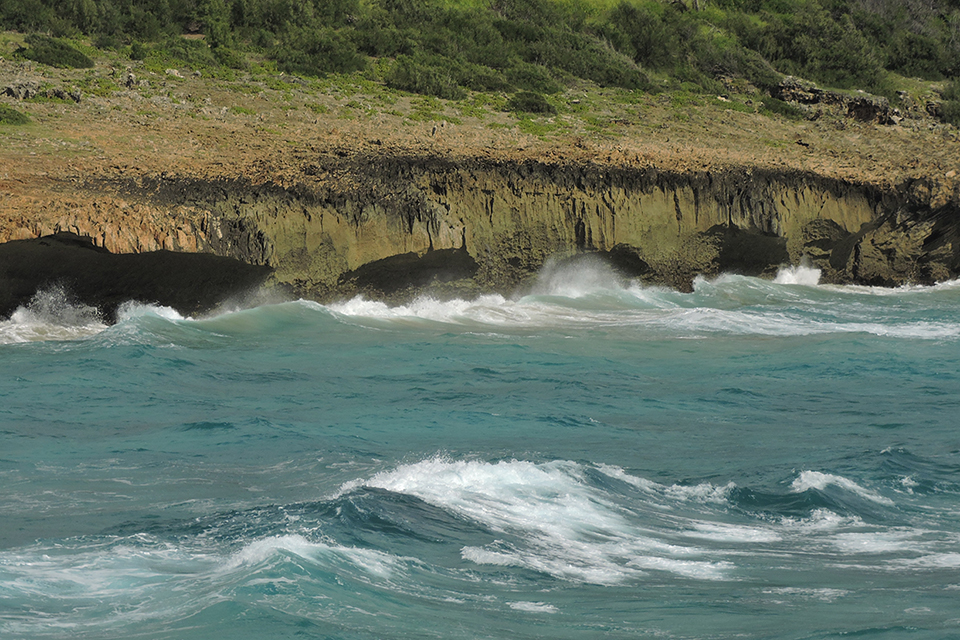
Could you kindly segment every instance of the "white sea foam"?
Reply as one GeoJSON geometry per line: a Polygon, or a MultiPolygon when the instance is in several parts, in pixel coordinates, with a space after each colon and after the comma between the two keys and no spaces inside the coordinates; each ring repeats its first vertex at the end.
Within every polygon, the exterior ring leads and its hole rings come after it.
{"type": "Polygon", "coordinates": [[[178,321],[186,319],[174,309],[166,306],[129,301],[122,304],[118,309],[116,315],[119,322],[129,321],[130,320],[147,316],[157,317],[172,321],[178,321]]]}
{"type": "Polygon", "coordinates": [[[756,335],[780,337],[848,333],[864,333],[883,337],[930,340],[960,339],[960,323],[942,316],[933,307],[926,316],[924,311],[866,297],[861,293],[923,296],[932,291],[948,292],[959,287],[952,282],[932,287],[888,289],[842,286],[818,286],[819,270],[805,263],[781,268],[774,281],[726,273],[710,280],[699,275],[694,281],[694,293],[684,293],[624,279],[598,257],[586,256],[575,259],[548,262],[526,294],[507,297],[493,293],[470,300],[437,300],[426,296],[403,305],[392,306],[360,297],[328,307],[343,320],[359,323],[385,323],[394,327],[439,323],[471,330],[520,331],[546,329],[577,332],[584,327],[623,328],[683,335],[756,335]]]}
{"type": "Polygon", "coordinates": [[[138,623],[167,623],[194,615],[208,607],[233,597],[234,590],[269,585],[273,591],[300,587],[297,579],[281,572],[295,571],[300,576],[304,565],[311,565],[394,590],[410,581],[401,571],[396,582],[390,580],[408,560],[375,550],[309,541],[301,535],[283,535],[251,541],[234,553],[223,553],[200,540],[165,543],[147,534],[139,534],[126,538],[73,539],[66,543],[0,552],[0,598],[32,603],[29,607],[50,613],[37,617],[0,616],[0,635],[7,637],[49,636],[52,630],[70,630],[85,637],[124,637],[123,629],[138,623]]]}
{"type": "Polygon", "coordinates": [[[830,538],[829,542],[842,552],[849,554],[873,554],[915,550],[922,546],[917,542],[924,532],[920,530],[884,530],[882,531],[856,532],[838,533],[830,538]]]}
{"type": "Polygon", "coordinates": [[[709,483],[702,483],[695,485],[665,485],[626,473],[622,468],[600,463],[596,468],[607,476],[618,479],[652,494],[658,494],[664,498],[666,502],[693,501],[719,503],[724,503],[728,500],[730,492],[736,488],[736,484],[732,482],[719,486],[709,483]]]}
{"type": "Polygon", "coordinates": [[[37,292],[28,304],[16,309],[9,320],[0,322],[0,344],[53,340],[74,340],[97,334],[106,328],[96,308],[74,302],[62,286],[54,286],[37,292]]]}
{"type": "Polygon", "coordinates": [[[462,549],[461,556],[475,563],[525,567],[564,579],[601,584],[614,584],[639,575],[646,570],[658,570],[696,579],[724,579],[732,564],[705,559],[709,554],[699,547],[671,543],[631,522],[613,500],[585,482],[583,466],[563,461],[540,464],[517,460],[492,463],[433,458],[378,474],[368,480],[344,485],[342,492],[363,485],[411,495],[476,521],[497,532],[518,537],[519,543],[493,542],[484,546],[469,546],[462,549]]]}
{"type": "Polygon", "coordinates": [[[623,289],[625,282],[610,265],[598,257],[586,255],[568,261],[548,260],[538,274],[532,293],[536,295],[549,295],[578,298],[604,291],[613,291],[623,289]]]}
{"type": "Polygon", "coordinates": [[[697,522],[693,524],[694,530],[682,532],[684,536],[722,542],[742,543],[749,544],[778,542],[783,539],[780,534],[768,527],[736,525],[721,523],[697,522]]]}
{"type": "Polygon", "coordinates": [[[894,502],[890,499],[862,487],[856,483],[842,476],[814,471],[804,471],[791,483],[791,491],[799,493],[812,489],[822,491],[831,486],[835,486],[882,505],[893,506],[894,502]]]}
{"type": "Polygon", "coordinates": [[[954,552],[948,552],[944,553],[936,553],[924,555],[916,558],[901,558],[890,561],[889,566],[892,570],[902,569],[905,568],[909,569],[926,570],[949,569],[960,569],[960,553],[954,552]]]}
{"type": "Polygon", "coordinates": [[[774,279],[774,283],[778,284],[814,286],[818,284],[821,274],[821,270],[814,267],[806,261],[802,261],[800,265],[781,267],[778,271],[774,279]]]}
{"type": "Polygon", "coordinates": [[[762,592],[769,594],[783,595],[808,599],[814,599],[826,602],[833,602],[837,599],[850,594],[850,590],[831,588],[812,588],[784,587],[782,588],[776,588],[766,589],[762,592]]]}
{"type": "Polygon", "coordinates": [[[536,602],[518,601],[508,603],[510,608],[521,611],[533,613],[545,613],[554,614],[560,612],[556,606],[541,602],[536,602]]]}
{"type": "Polygon", "coordinates": [[[397,565],[398,558],[376,550],[325,544],[321,542],[312,542],[300,535],[291,534],[260,539],[249,544],[229,558],[221,567],[221,571],[234,571],[241,567],[260,564],[281,553],[289,553],[315,562],[333,559],[347,561],[369,573],[384,578],[389,578],[397,565]]]}
{"type": "Polygon", "coordinates": [[[513,301],[509,301],[499,294],[489,294],[470,301],[459,299],[440,301],[430,297],[420,297],[406,305],[390,306],[382,302],[370,300],[360,296],[344,302],[331,304],[327,307],[338,314],[349,317],[388,320],[413,320],[452,323],[486,322],[490,324],[521,323],[529,319],[529,315],[513,301]]]}
{"type": "Polygon", "coordinates": [[[793,530],[805,535],[831,533],[845,527],[861,527],[863,523],[859,517],[853,516],[842,516],[832,511],[825,509],[815,509],[809,517],[801,518],[784,517],[779,521],[786,530],[793,530]]]}

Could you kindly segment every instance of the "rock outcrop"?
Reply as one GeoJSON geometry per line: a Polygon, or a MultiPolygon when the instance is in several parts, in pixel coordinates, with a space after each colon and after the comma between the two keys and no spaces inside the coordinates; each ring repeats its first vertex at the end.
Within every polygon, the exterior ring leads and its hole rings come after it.
{"type": "Polygon", "coordinates": [[[106,320],[112,320],[118,307],[129,300],[171,306],[184,314],[195,314],[209,310],[217,303],[232,297],[244,296],[261,285],[271,272],[268,267],[248,265],[233,259],[206,254],[159,251],[137,254],[114,254],[93,244],[90,238],[62,232],[36,239],[13,241],[0,245],[0,317],[6,317],[29,301],[39,290],[61,288],[79,301],[97,308],[106,320]]]}
{"type": "Polygon", "coordinates": [[[796,263],[805,257],[821,268],[826,282],[895,285],[906,282],[929,283],[955,277],[960,270],[960,197],[934,202],[930,189],[919,181],[890,188],[825,179],[811,174],[742,168],[688,173],[659,172],[655,167],[622,167],[597,164],[421,157],[325,157],[303,167],[298,183],[288,186],[239,180],[206,180],[167,175],[83,184],[75,193],[96,205],[68,207],[50,228],[20,228],[19,236],[65,231],[92,237],[94,243],[115,252],[141,252],[161,249],[210,253],[273,269],[273,280],[300,295],[322,299],[362,292],[378,296],[404,295],[432,287],[471,291],[513,288],[541,267],[549,257],[591,252],[605,255],[627,275],[687,290],[696,275],[728,271],[771,276],[781,264],[796,263]]]}
{"type": "Polygon", "coordinates": [[[811,82],[788,75],[771,92],[774,98],[803,105],[828,105],[842,109],[847,116],[863,122],[869,122],[886,125],[898,124],[903,118],[899,109],[891,107],[887,98],[863,93],[850,93],[821,89],[811,82]]]}

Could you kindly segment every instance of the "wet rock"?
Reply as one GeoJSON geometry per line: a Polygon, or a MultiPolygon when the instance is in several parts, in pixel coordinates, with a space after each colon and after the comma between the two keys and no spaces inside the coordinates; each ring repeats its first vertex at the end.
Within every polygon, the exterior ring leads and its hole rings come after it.
{"type": "Polygon", "coordinates": [[[270,268],[245,264],[236,260],[207,254],[194,254],[160,251],[137,254],[113,254],[93,244],[91,238],[63,232],[49,236],[0,244],[0,317],[8,317],[19,306],[25,305],[38,290],[55,285],[61,286],[80,302],[98,308],[106,320],[112,320],[118,306],[130,300],[170,306],[182,314],[195,314],[214,308],[217,303],[259,287],[270,274],[270,268]]]}

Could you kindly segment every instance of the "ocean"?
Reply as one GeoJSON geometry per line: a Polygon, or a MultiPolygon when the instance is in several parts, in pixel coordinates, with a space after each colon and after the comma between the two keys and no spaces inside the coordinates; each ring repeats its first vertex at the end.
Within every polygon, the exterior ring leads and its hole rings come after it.
{"type": "Polygon", "coordinates": [[[946,639],[960,636],[960,282],[890,289],[819,284],[816,269],[784,267],[774,281],[734,275],[698,279],[692,294],[625,281],[602,262],[547,265],[534,284],[513,295],[442,301],[426,298],[399,307],[360,298],[329,305],[300,300],[224,307],[209,316],[188,319],[167,308],[130,302],[111,327],[59,289],[44,290],[0,327],[0,637],[111,639],[423,638],[946,639]]]}

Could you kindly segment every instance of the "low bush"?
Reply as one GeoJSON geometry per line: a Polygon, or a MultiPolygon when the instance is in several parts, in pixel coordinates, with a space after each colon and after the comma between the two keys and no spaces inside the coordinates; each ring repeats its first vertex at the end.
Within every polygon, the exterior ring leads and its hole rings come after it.
{"type": "Polygon", "coordinates": [[[505,108],[510,111],[517,112],[551,115],[556,113],[556,108],[542,95],[538,93],[527,91],[521,91],[514,94],[508,101],[505,108]]]}
{"type": "Polygon", "coordinates": [[[24,114],[18,111],[4,105],[0,105],[0,125],[20,125],[30,123],[30,118],[24,114]]]}
{"type": "Polygon", "coordinates": [[[151,48],[146,58],[162,63],[162,66],[183,66],[198,69],[218,67],[219,63],[210,48],[201,40],[190,40],[179,37],[169,37],[161,43],[151,48]]]}
{"type": "Polygon", "coordinates": [[[765,97],[763,101],[761,112],[767,115],[778,115],[790,119],[798,120],[804,118],[805,114],[803,110],[797,106],[773,97],[765,97]]]}
{"type": "Polygon", "coordinates": [[[247,62],[243,55],[231,48],[224,46],[220,46],[212,50],[214,57],[218,63],[225,67],[232,69],[244,70],[248,68],[247,62]]]}
{"type": "Polygon", "coordinates": [[[281,40],[280,44],[271,51],[270,55],[277,63],[278,68],[289,73],[304,75],[321,76],[330,73],[350,73],[366,69],[367,65],[366,59],[358,52],[355,43],[339,31],[327,28],[323,29],[312,29],[304,28],[288,32],[281,40]]]}
{"type": "Polygon", "coordinates": [[[133,42],[130,50],[129,57],[133,60],[139,61],[144,60],[147,56],[149,52],[147,48],[143,44],[139,42],[133,42]]]}
{"type": "Polygon", "coordinates": [[[459,100],[466,97],[466,90],[458,84],[451,71],[450,66],[421,57],[405,56],[399,56],[386,75],[385,81],[389,87],[402,90],[446,99],[459,100]]]}
{"type": "Polygon", "coordinates": [[[943,93],[944,101],[942,107],[942,120],[957,127],[960,127],[960,79],[955,79],[948,83],[943,93]]]}
{"type": "Polygon", "coordinates": [[[511,85],[527,91],[551,94],[559,92],[561,88],[560,84],[553,78],[545,67],[524,62],[518,62],[506,71],[506,78],[511,85]]]}
{"type": "Polygon", "coordinates": [[[455,65],[455,78],[458,84],[471,90],[483,92],[497,92],[511,90],[513,86],[503,73],[495,69],[482,65],[465,62],[461,62],[455,65]]]}
{"type": "Polygon", "coordinates": [[[39,34],[34,34],[26,37],[25,41],[29,48],[22,47],[17,50],[17,55],[36,62],[59,68],[92,68],[94,64],[93,60],[64,41],[39,34]]]}

